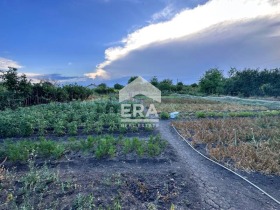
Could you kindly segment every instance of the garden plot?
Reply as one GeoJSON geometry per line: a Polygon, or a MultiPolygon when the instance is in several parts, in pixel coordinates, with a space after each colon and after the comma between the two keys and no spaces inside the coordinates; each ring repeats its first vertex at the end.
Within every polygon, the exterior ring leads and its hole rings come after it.
{"type": "Polygon", "coordinates": [[[13,111],[9,110],[1,112],[0,121],[0,162],[4,162],[0,171],[0,209],[153,209],[157,208],[164,209],[175,209],[176,207],[184,209],[196,209],[199,202],[199,197],[197,193],[195,184],[190,180],[186,171],[182,169],[178,170],[177,157],[172,147],[152,129],[132,127],[121,128],[119,110],[120,104],[115,101],[74,102],[68,104],[58,103],[17,109],[13,111]]]}
{"type": "Polygon", "coordinates": [[[125,133],[143,131],[151,131],[150,127],[142,128],[138,128],[137,126],[125,127],[121,127],[120,116],[120,105],[117,101],[103,100],[97,101],[64,103],[57,103],[21,108],[14,110],[10,110],[2,111],[0,117],[0,138],[17,137],[44,136],[48,135],[53,136],[77,135],[111,133],[125,133]]]}
{"type": "Polygon", "coordinates": [[[146,139],[121,137],[117,139],[107,135],[95,137],[90,136],[86,139],[79,139],[71,136],[68,141],[57,141],[42,139],[36,141],[32,140],[9,141],[1,143],[1,159],[7,159],[0,173],[0,182],[1,186],[0,197],[0,209],[120,209],[129,209],[133,208],[144,209],[158,208],[163,209],[170,209],[178,207],[186,209],[195,208],[199,200],[194,184],[188,178],[185,170],[178,170],[177,157],[172,148],[159,136],[152,136],[146,139]]]}
{"type": "Polygon", "coordinates": [[[165,140],[161,139],[159,135],[150,137],[146,139],[141,139],[137,137],[129,138],[121,136],[117,138],[107,135],[105,136],[89,136],[85,139],[81,138],[70,137],[67,141],[52,140],[41,137],[37,140],[27,140],[29,139],[14,141],[8,140],[0,143],[0,159],[6,159],[13,162],[17,161],[26,162],[32,153],[32,157],[36,157],[36,160],[42,160],[47,159],[56,161],[66,157],[73,159],[77,156],[82,156],[86,155],[97,160],[107,158],[116,159],[122,158],[127,159],[128,155],[136,158],[149,157],[156,157],[163,153],[167,145],[165,140]]]}
{"type": "MultiPolygon", "coordinates": [[[[225,112],[246,111],[263,110],[267,110],[267,108],[262,106],[256,106],[244,105],[228,103],[216,101],[213,101],[200,98],[185,98],[176,97],[172,98],[163,98],[161,103],[155,103],[155,105],[156,109],[160,112],[173,112],[177,111],[183,113],[192,114],[190,113],[195,113],[200,111],[211,112],[215,111],[220,112],[225,112]]],[[[146,106],[150,103],[154,103],[155,102],[153,102],[149,100],[145,100],[144,102],[146,106]]]]}
{"type": "Polygon", "coordinates": [[[240,118],[210,119],[203,119],[181,122],[173,122],[173,124],[183,136],[198,148],[201,148],[209,156],[214,159],[242,170],[251,171],[258,171],[267,174],[271,174],[280,175],[280,119],[279,115],[274,117],[240,118]]]}

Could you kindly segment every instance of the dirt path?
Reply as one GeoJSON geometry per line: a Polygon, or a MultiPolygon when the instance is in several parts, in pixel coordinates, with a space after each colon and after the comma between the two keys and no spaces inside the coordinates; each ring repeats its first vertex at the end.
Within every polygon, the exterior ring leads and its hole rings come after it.
{"type": "Polygon", "coordinates": [[[241,179],[224,169],[205,159],[194,151],[178,136],[170,125],[170,121],[160,121],[159,130],[163,138],[167,140],[174,148],[177,152],[179,159],[185,166],[189,170],[193,180],[196,180],[202,201],[201,205],[202,209],[250,209],[254,210],[263,209],[267,210],[270,209],[280,209],[280,206],[247,183],[241,179]]]}

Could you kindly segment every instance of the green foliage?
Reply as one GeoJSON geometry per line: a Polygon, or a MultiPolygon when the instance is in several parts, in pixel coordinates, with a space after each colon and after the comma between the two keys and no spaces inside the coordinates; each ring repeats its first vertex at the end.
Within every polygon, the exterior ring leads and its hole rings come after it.
{"type": "Polygon", "coordinates": [[[74,121],[70,123],[69,123],[67,127],[68,127],[68,133],[71,135],[77,135],[78,131],[78,128],[77,123],[78,122],[74,121]]]}
{"type": "Polygon", "coordinates": [[[170,117],[169,113],[167,112],[161,112],[160,114],[160,118],[164,120],[171,118],[170,117]]]}
{"type": "Polygon", "coordinates": [[[3,142],[5,143],[0,143],[0,159],[4,159],[6,157],[11,161],[22,161],[26,162],[30,157],[37,157],[52,158],[57,159],[63,156],[67,152],[75,151],[75,152],[79,151],[92,153],[96,158],[101,159],[99,158],[113,157],[120,153],[127,154],[132,153],[136,154],[141,157],[146,154],[152,157],[159,155],[165,148],[166,142],[159,137],[161,136],[152,136],[147,140],[136,138],[138,137],[122,139],[124,138],[115,139],[113,136],[97,136],[99,137],[88,136],[87,139],[77,139],[73,137],[70,138],[65,142],[50,140],[48,140],[42,137],[38,141],[34,140],[8,141],[3,142]]]}
{"type": "Polygon", "coordinates": [[[200,79],[199,84],[201,91],[207,94],[220,94],[224,91],[223,90],[225,79],[224,79],[222,71],[221,71],[217,69],[211,69],[207,71],[206,71],[202,78],[200,79]]]}
{"type": "Polygon", "coordinates": [[[63,144],[53,141],[42,138],[38,141],[25,140],[14,142],[8,141],[3,144],[3,149],[1,153],[2,158],[7,156],[9,160],[14,161],[27,161],[29,157],[31,154],[36,155],[38,155],[44,157],[51,157],[58,158],[62,156],[65,150],[65,148],[63,144]]]}
{"type": "Polygon", "coordinates": [[[64,135],[66,131],[65,132],[65,127],[63,121],[62,122],[61,120],[57,122],[54,126],[54,133],[59,136],[60,136],[64,135]]]}
{"type": "Polygon", "coordinates": [[[280,111],[278,110],[270,110],[266,111],[257,111],[259,112],[251,111],[246,111],[228,112],[210,112],[200,111],[195,113],[196,117],[198,118],[215,117],[259,117],[272,116],[276,116],[280,115],[280,111]]]}
{"type": "Polygon", "coordinates": [[[257,69],[244,69],[243,71],[239,71],[234,68],[229,71],[230,77],[226,80],[225,87],[225,93],[231,95],[248,97],[251,96],[272,96],[276,97],[279,96],[280,90],[280,69],[274,69],[269,70],[265,69],[263,70],[257,69]]]}
{"type": "Polygon", "coordinates": [[[105,137],[107,138],[103,138],[98,141],[98,144],[96,149],[95,154],[97,158],[101,158],[107,156],[113,157],[115,154],[116,149],[115,147],[115,143],[116,143],[114,138],[110,137],[105,137]]]}
{"type": "MultiPolygon", "coordinates": [[[[120,105],[117,101],[102,100],[98,101],[61,103],[50,103],[50,104],[21,108],[14,110],[6,110],[1,112],[0,119],[0,138],[13,137],[25,137],[33,135],[44,135],[53,133],[58,136],[62,136],[68,134],[73,135],[77,135],[80,130],[84,133],[89,134],[93,132],[100,134],[105,130],[112,132],[120,131],[119,130],[121,124],[120,119],[120,105]]],[[[127,128],[123,128],[123,132],[127,132],[127,128]]]]}
{"type": "Polygon", "coordinates": [[[156,87],[158,87],[159,83],[158,79],[155,75],[150,81],[150,83],[156,87]]]}
{"type": "Polygon", "coordinates": [[[133,148],[133,144],[131,140],[128,138],[124,140],[124,145],[123,150],[124,154],[128,154],[128,153],[132,152],[133,148]]]}
{"type": "Polygon", "coordinates": [[[160,136],[155,136],[157,137],[151,136],[148,141],[147,146],[147,151],[148,155],[152,157],[157,156],[160,154],[165,147],[166,146],[166,142],[161,139],[160,136]]]}
{"type": "Polygon", "coordinates": [[[81,210],[86,209],[93,209],[95,208],[94,199],[93,195],[91,193],[90,195],[86,195],[78,194],[75,199],[74,201],[71,209],[81,210]]]}
{"type": "Polygon", "coordinates": [[[158,88],[164,93],[170,93],[172,92],[174,88],[173,89],[173,84],[172,80],[168,79],[166,79],[162,80],[160,83],[159,81],[158,88]]]}
{"type": "Polygon", "coordinates": [[[139,77],[137,76],[133,76],[129,78],[131,79],[128,80],[128,84],[132,82],[133,81],[139,77]]]}
{"type": "Polygon", "coordinates": [[[42,138],[40,142],[37,144],[36,151],[38,154],[39,155],[47,157],[54,156],[56,158],[60,158],[63,154],[65,150],[65,148],[63,144],[57,143],[55,141],[47,140],[43,138],[42,138]]]}
{"type": "Polygon", "coordinates": [[[94,90],[96,93],[101,94],[107,94],[114,93],[114,89],[109,87],[106,87],[108,86],[104,83],[102,83],[98,85],[94,90]]]}
{"type": "Polygon", "coordinates": [[[204,112],[199,111],[201,112],[196,112],[196,117],[199,118],[205,118],[206,117],[206,113],[204,112]]]}
{"type": "Polygon", "coordinates": [[[58,178],[58,174],[56,173],[51,172],[47,166],[48,165],[45,165],[41,168],[36,167],[33,160],[28,160],[28,165],[29,169],[21,178],[19,182],[23,185],[22,186],[19,190],[19,194],[22,195],[22,203],[16,203],[17,207],[14,208],[17,209],[36,209],[41,205],[35,204],[35,200],[39,198],[40,199],[46,196],[47,196],[47,192],[45,189],[52,183],[56,183],[59,181],[58,178]]]}
{"type": "Polygon", "coordinates": [[[29,156],[35,149],[36,145],[31,142],[32,141],[22,140],[24,141],[19,141],[15,143],[11,142],[7,142],[3,145],[4,147],[4,153],[2,153],[3,157],[5,157],[6,156],[9,160],[14,161],[27,161],[29,157],[29,156]]]}
{"type": "Polygon", "coordinates": [[[50,82],[46,81],[41,81],[40,83],[32,84],[27,78],[25,74],[19,76],[16,68],[11,68],[10,67],[8,71],[1,71],[0,80],[2,80],[2,84],[0,86],[0,109],[3,110],[7,108],[11,108],[14,109],[21,106],[29,106],[31,105],[48,103],[56,101],[61,102],[67,102],[75,100],[84,100],[94,93],[91,89],[76,84],[66,85],[62,87],[54,85],[50,82]]]}
{"type": "Polygon", "coordinates": [[[120,84],[116,83],[114,86],[114,89],[119,90],[121,90],[124,86],[120,84]]]}

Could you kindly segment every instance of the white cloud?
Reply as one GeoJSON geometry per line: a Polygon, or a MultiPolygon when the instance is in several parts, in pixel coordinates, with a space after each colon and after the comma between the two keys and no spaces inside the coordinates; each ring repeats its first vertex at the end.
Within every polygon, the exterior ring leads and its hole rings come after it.
{"type": "Polygon", "coordinates": [[[1,69],[3,70],[7,70],[9,66],[10,67],[17,68],[21,68],[24,67],[17,63],[19,62],[12,60],[1,57],[0,58],[0,71],[1,69]]]}
{"type": "MultiPolygon", "coordinates": [[[[86,75],[93,79],[97,76],[103,77],[105,74],[107,79],[108,77],[116,74],[114,69],[112,68],[115,64],[129,56],[129,54],[141,49],[146,48],[152,45],[169,42],[170,43],[174,42],[186,37],[205,32],[209,28],[219,25],[222,27],[236,23],[242,23],[256,19],[264,18],[280,14],[280,0],[270,1],[272,0],[212,0],[203,5],[200,5],[192,9],[186,9],[174,16],[171,20],[154,24],[152,24],[137,30],[130,34],[122,40],[122,46],[108,48],[105,52],[105,61],[99,64],[95,73],[90,73],[86,75]]],[[[222,30],[218,26],[216,30],[222,30]]],[[[168,9],[165,13],[168,14],[168,9]]],[[[160,14],[157,15],[159,18],[160,14]]]]}
{"type": "Polygon", "coordinates": [[[156,13],[152,15],[152,22],[151,20],[152,24],[154,22],[166,20],[171,18],[174,14],[175,10],[172,4],[168,4],[170,5],[167,5],[164,9],[159,12],[156,13]]]}
{"type": "Polygon", "coordinates": [[[36,73],[31,73],[27,72],[25,73],[20,73],[20,75],[21,75],[25,74],[27,78],[31,80],[32,83],[41,83],[39,82],[42,80],[38,79],[44,75],[36,73]]]}
{"type": "Polygon", "coordinates": [[[94,79],[95,79],[99,77],[101,78],[108,79],[109,77],[107,73],[107,72],[102,69],[97,69],[97,71],[93,73],[88,73],[83,75],[89,78],[94,79]]]}

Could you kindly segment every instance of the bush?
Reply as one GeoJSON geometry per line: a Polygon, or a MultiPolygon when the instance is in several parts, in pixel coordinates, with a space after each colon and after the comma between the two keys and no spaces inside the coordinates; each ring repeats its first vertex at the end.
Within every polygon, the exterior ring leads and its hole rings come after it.
{"type": "Polygon", "coordinates": [[[170,116],[169,113],[165,112],[161,112],[160,115],[160,119],[164,119],[163,120],[169,119],[170,116]]]}

